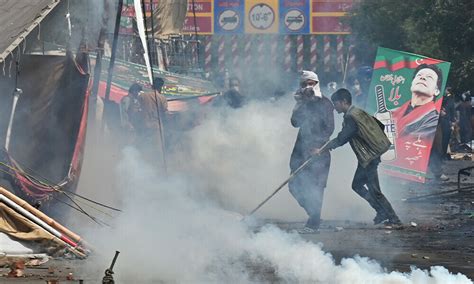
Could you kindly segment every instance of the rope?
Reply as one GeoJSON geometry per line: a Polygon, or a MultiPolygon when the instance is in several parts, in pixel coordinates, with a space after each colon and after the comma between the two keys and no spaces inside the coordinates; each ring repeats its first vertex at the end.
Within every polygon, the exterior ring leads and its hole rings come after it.
{"type": "Polygon", "coordinates": [[[89,215],[84,213],[80,208],[76,207],[75,206],[68,203],[56,197],[53,197],[53,199],[54,199],[60,203],[61,203],[79,212],[80,213],[87,215],[85,216],[90,216],[90,219],[91,217],[93,221],[99,225],[104,225],[110,227],[110,225],[96,217],[94,217],[89,214],[89,215]]]}
{"type": "MultiPolygon", "coordinates": [[[[103,221],[93,216],[88,213],[77,204],[72,198],[68,196],[68,198],[78,207],[75,207],[72,205],[56,197],[52,196],[52,198],[68,206],[85,215],[92,219],[94,222],[100,225],[102,225],[102,224],[110,227],[110,225],[109,225],[103,221]]],[[[15,177],[11,172],[0,169],[0,172],[2,172],[11,176],[15,177]]],[[[100,212],[100,210],[89,205],[89,207],[90,207],[100,212]]],[[[67,196],[66,192],[60,192],[66,195],[67,196]]],[[[103,213],[107,215],[105,212],[102,212],[103,213]]],[[[110,216],[112,217],[114,216],[109,215],[110,216]]]]}
{"type": "MultiPolygon", "coordinates": [[[[54,191],[62,193],[65,192],[72,194],[87,201],[106,208],[116,211],[121,212],[121,210],[101,203],[90,199],[81,195],[71,191],[57,189],[63,187],[60,185],[52,185],[44,183],[40,181],[40,183],[48,186],[54,191]]],[[[26,172],[20,169],[12,167],[9,165],[2,162],[0,162],[0,166],[1,165],[8,168],[13,171],[18,172],[25,176],[25,177],[37,179],[32,176],[26,172]]],[[[14,177],[15,177],[12,173],[8,172],[6,172],[14,177]]],[[[40,178],[47,180],[47,179],[40,176],[40,178]]]]}
{"type": "Polygon", "coordinates": [[[100,209],[85,202],[79,199],[75,201],[77,202],[92,209],[109,217],[113,218],[114,216],[110,214],[109,213],[102,210],[100,210],[100,209]]]}
{"type": "Polygon", "coordinates": [[[92,220],[99,225],[101,225],[99,221],[97,221],[95,217],[92,216],[88,213],[76,202],[65,192],[62,192],[70,201],[80,209],[80,211],[92,220]]]}
{"type": "MultiPolygon", "coordinates": [[[[14,160],[10,158],[10,161],[15,164],[15,168],[9,165],[2,162],[0,162],[0,165],[2,165],[10,169],[15,172],[19,172],[21,174],[26,178],[33,183],[39,184],[41,186],[48,187],[52,189],[52,191],[56,191],[60,192],[63,191],[57,188],[61,188],[67,182],[64,182],[60,184],[55,184],[46,178],[37,173],[33,170],[31,168],[25,167],[28,170],[39,177],[40,178],[46,181],[47,182],[44,182],[38,179],[34,176],[23,170],[23,168],[14,160]]],[[[72,192],[68,192],[84,199],[88,201],[107,208],[118,211],[122,211],[121,210],[96,202],[80,195],[71,191],[72,192]]]]}

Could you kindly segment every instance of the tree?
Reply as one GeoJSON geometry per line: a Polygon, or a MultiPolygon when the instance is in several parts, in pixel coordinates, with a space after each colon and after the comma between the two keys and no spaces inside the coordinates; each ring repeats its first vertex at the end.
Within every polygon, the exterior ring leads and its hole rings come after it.
{"type": "Polygon", "coordinates": [[[474,0],[420,0],[416,1],[372,0],[362,0],[351,12],[348,22],[352,29],[356,45],[355,52],[358,59],[362,64],[372,65],[374,59],[377,46],[385,47],[414,53],[448,61],[452,63],[448,84],[459,92],[472,88],[474,80],[474,58],[473,54],[474,40],[474,0]]]}

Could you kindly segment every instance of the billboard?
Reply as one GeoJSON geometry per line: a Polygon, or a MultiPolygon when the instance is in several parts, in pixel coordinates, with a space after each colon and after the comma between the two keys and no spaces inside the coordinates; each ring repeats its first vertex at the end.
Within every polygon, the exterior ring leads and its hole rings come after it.
{"type": "Polygon", "coordinates": [[[187,15],[186,16],[182,31],[184,33],[192,34],[196,33],[202,35],[209,35],[214,33],[214,0],[196,0],[192,1],[188,1],[187,15]]]}
{"type": "Polygon", "coordinates": [[[439,117],[445,87],[451,63],[418,55],[379,47],[374,65],[374,69],[368,95],[367,110],[385,124],[385,131],[392,143],[392,147],[382,156],[382,163],[381,170],[389,175],[423,183],[427,175],[428,164],[439,117]]]}

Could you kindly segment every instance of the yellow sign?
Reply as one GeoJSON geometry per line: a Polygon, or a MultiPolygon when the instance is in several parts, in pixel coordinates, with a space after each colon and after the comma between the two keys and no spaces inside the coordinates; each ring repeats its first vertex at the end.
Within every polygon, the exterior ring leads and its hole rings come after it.
{"type": "Polygon", "coordinates": [[[278,0],[245,0],[245,33],[256,34],[278,33],[279,11],[279,5],[278,0]]]}

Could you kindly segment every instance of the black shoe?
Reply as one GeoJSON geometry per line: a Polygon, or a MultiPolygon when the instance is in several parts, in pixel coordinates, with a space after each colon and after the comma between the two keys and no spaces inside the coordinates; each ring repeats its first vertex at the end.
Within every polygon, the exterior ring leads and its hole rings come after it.
{"type": "Polygon", "coordinates": [[[321,222],[320,218],[318,218],[310,217],[307,221],[305,225],[305,227],[306,227],[317,230],[318,228],[319,230],[320,222],[321,222]]]}
{"type": "Polygon", "coordinates": [[[387,226],[401,226],[402,224],[402,223],[398,217],[396,216],[391,218],[390,217],[387,221],[386,220],[383,224],[387,226]]]}

